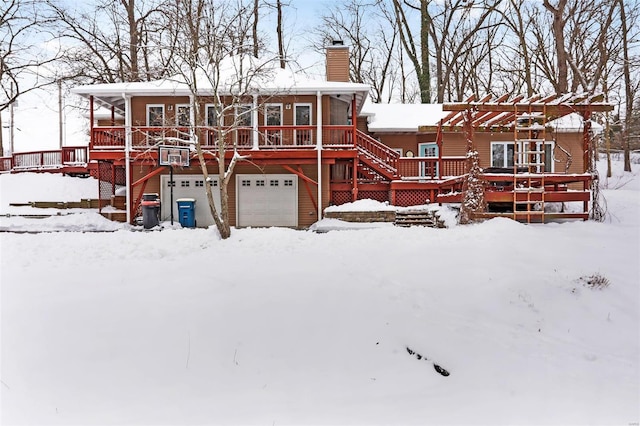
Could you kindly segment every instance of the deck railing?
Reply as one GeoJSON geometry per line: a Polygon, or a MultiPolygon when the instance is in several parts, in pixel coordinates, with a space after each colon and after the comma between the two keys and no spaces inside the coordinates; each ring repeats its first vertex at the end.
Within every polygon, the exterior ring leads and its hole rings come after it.
{"type": "MultiPolygon", "coordinates": [[[[312,125],[306,126],[259,126],[257,131],[250,127],[225,127],[221,128],[209,127],[196,127],[195,131],[204,148],[215,149],[220,139],[224,137],[228,147],[235,146],[241,149],[252,149],[254,145],[254,133],[256,137],[259,149],[314,148],[317,142],[317,127],[312,125]]],[[[136,149],[147,149],[162,145],[188,145],[192,139],[189,127],[141,127],[137,126],[131,128],[131,148],[136,149]]],[[[95,150],[124,149],[126,138],[126,130],[124,126],[112,127],[101,126],[92,128],[91,149],[95,150]]],[[[344,146],[353,146],[353,126],[322,126],[322,138],[323,146],[331,147],[344,146]]]]}
{"type": "Polygon", "coordinates": [[[438,157],[401,157],[398,161],[398,173],[402,178],[409,179],[431,179],[462,175],[466,173],[466,157],[443,157],[440,161],[438,157]]]}
{"type": "Polygon", "coordinates": [[[64,147],[60,150],[49,150],[15,153],[10,157],[0,157],[0,171],[25,170],[41,170],[62,168],[66,166],[86,165],[88,158],[88,147],[64,147]]]}

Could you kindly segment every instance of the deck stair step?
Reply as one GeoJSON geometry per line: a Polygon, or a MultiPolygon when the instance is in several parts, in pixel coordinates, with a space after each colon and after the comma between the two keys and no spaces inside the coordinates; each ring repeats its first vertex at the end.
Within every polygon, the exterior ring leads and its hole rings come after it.
{"type": "Polygon", "coordinates": [[[397,210],[394,225],[396,226],[403,227],[420,226],[436,228],[444,228],[446,227],[444,223],[436,213],[432,211],[422,210],[397,210]]]}

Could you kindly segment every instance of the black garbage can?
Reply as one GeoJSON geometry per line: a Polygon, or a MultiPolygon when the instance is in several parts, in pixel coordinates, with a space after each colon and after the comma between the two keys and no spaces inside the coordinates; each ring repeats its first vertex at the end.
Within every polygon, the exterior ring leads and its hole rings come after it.
{"type": "Polygon", "coordinates": [[[144,229],[150,229],[154,227],[159,225],[160,207],[159,195],[156,193],[145,193],[141,203],[143,219],[143,225],[144,229]]]}

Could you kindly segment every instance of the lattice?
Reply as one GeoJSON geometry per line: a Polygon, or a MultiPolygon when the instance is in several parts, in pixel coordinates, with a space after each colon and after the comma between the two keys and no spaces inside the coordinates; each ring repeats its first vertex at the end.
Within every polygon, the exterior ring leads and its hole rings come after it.
{"type": "Polygon", "coordinates": [[[389,201],[389,194],[388,190],[377,191],[367,190],[360,190],[357,197],[359,200],[366,199],[371,199],[376,201],[383,202],[389,201]]]}
{"type": "Polygon", "coordinates": [[[396,190],[395,198],[397,206],[404,207],[427,204],[429,202],[434,200],[430,199],[431,194],[431,190],[422,190],[413,189],[409,190],[396,190]]]}
{"type": "Polygon", "coordinates": [[[341,205],[352,201],[352,195],[351,191],[332,191],[331,197],[331,201],[333,205],[341,205]]]}

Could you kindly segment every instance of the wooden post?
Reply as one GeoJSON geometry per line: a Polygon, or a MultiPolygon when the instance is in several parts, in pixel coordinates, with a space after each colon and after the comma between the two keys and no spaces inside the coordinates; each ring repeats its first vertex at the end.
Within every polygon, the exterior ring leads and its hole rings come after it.
{"type": "Polygon", "coordinates": [[[356,145],[357,131],[357,124],[356,103],[356,95],[354,94],[352,98],[351,106],[352,134],[352,143],[355,147],[356,145]]]}
{"type": "Polygon", "coordinates": [[[352,183],[353,186],[352,191],[352,201],[357,201],[358,197],[358,188],[357,173],[357,169],[359,160],[357,156],[356,156],[353,161],[352,183]]]}
{"type": "Polygon", "coordinates": [[[93,133],[94,125],[94,97],[90,95],[89,99],[90,107],[89,105],[90,125],[90,142],[89,146],[93,148],[94,142],[94,131],[93,133]]]}

